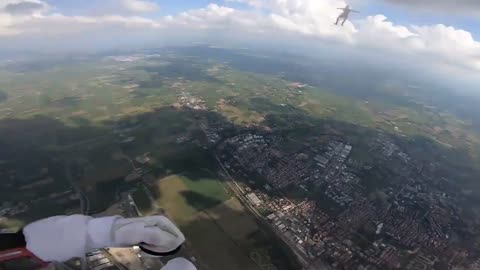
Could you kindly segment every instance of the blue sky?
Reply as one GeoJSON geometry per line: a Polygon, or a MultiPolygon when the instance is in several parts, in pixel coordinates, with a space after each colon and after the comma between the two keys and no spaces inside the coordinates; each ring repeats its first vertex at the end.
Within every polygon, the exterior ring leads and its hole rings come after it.
{"type": "Polygon", "coordinates": [[[257,47],[279,46],[294,50],[305,50],[309,53],[315,53],[329,46],[337,50],[340,46],[344,51],[360,52],[371,51],[382,57],[408,58],[413,62],[427,64],[450,75],[452,69],[464,74],[466,69],[475,78],[480,70],[480,12],[480,1],[458,0],[348,0],[352,7],[362,12],[352,15],[343,27],[332,24],[339,14],[338,7],[344,5],[344,0],[54,0],[0,0],[0,50],[19,50],[23,49],[77,51],[116,48],[130,48],[178,44],[210,43],[215,45],[257,47]],[[17,9],[13,13],[10,5],[17,5],[22,2],[35,2],[34,8],[17,9]],[[256,4],[251,6],[239,2],[247,2],[256,4]],[[185,16],[175,16],[185,11],[185,16]],[[258,6],[262,8],[259,13],[258,6]]]}
{"type": "Polygon", "coordinates": [[[476,39],[480,38],[480,17],[474,18],[476,17],[467,16],[459,14],[436,13],[432,12],[426,13],[425,12],[413,11],[395,6],[378,2],[373,4],[371,3],[362,8],[362,14],[366,14],[370,15],[377,14],[384,14],[392,21],[397,24],[408,25],[426,25],[443,24],[457,28],[468,30],[474,35],[476,39]]]}
{"type": "MultiPolygon", "coordinates": [[[[359,5],[362,12],[361,17],[368,15],[383,14],[387,16],[390,20],[396,24],[409,25],[426,25],[443,24],[470,31],[476,39],[480,38],[480,17],[476,18],[469,16],[429,13],[427,14],[413,11],[393,5],[384,3],[381,1],[361,1],[359,5]]],[[[206,7],[209,3],[216,3],[220,5],[224,5],[240,9],[248,7],[239,3],[214,0],[154,0],[161,8],[153,14],[145,15],[153,18],[168,15],[174,15],[187,10],[206,7]]],[[[94,7],[98,7],[99,0],[50,0],[49,3],[57,8],[61,12],[67,15],[85,15],[91,13],[94,7]]]]}
{"type": "MultiPolygon", "coordinates": [[[[160,10],[155,14],[149,16],[154,16],[173,15],[186,10],[200,8],[207,6],[210,3],[218,3],[220,4],[224,2],[222,1],[196,0],[155,0],[154,2],[160,6],[160,10]]],[[[67,1],[63,0],[51,0],[47,2],[53,6],[57,7],[61,12],[66,14],[71,15],[87,12],[99,4],[100,0],[71,0],[67,1]]]]}

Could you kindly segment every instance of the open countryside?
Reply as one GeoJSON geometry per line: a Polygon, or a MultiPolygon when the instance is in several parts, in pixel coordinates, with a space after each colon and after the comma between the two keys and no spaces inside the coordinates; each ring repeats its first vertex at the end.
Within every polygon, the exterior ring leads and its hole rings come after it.
{"type": "MultiPolygon", "coordinates": [[[[41,60],[7,62],[0,65],[0,89],[6,96],[0,103],[0,211],[0,229],[13,231],[32,221],[54,215],[86,214],[95,216],[122,215],[126,217],[165,214],[177,223],[188,237],[182,256],[189,258],[200,269],[358,269],[454,269],[478,264],[480,196],[480,131],[475,121],[475,108],[459,112],[457,104],[467,104],[469,100],[458,97],[457,103],[446,106],[441,101],[448,97],[432,96],[426,87],[411,91],[404,81],[390,78],[388,82],[362,79],[367,71],[360,71],[353,81],[336,80],[341,74],[327,62],[248,51],[196,46],[86,56],[82,58],[41,60]],[[307,64],[324,75],[321,80],[307,76],[307,64]]],[[[165,262],[160,259],[149,261],[132,248],[125,251],[125,258],[143,258],[142,264],[153,268],[165,262]]],[[[108,253],[101,255],[86,254],[94,262],[98,256],[110,267],[115,261],[108,253]]],[[[421,80],[415,84],[429,85],[421,80]]]]}

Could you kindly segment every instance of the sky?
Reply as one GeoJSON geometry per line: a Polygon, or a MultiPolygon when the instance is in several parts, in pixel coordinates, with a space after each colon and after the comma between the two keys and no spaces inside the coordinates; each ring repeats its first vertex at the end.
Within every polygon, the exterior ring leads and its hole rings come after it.
{"type": "Polygon", "coordinates": [[[258,46],[301,51],[306,54],[316,54],[334,48],[339,55],[368,51],[372,57],[383,63],[385,59],[402,59],[420,67],[446,74],[460,75],[461,79],[475,80],[480,67],[480,0],[349,0],[348,4],[361,12],[353,14],[342,28],[333,24],[341,11],[337,9],[346,5],[344,0],[148,0],[0,0],[0,53],[17,50],[40,51],[87,51],[114,48],[154,47],[165,45],[187,45],[199,42],[222,45],[251,47],[258,46]]]}

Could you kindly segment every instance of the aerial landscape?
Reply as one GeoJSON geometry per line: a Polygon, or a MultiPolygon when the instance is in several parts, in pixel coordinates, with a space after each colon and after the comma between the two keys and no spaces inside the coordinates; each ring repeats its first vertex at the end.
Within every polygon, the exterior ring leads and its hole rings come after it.
{"type": "MultiPolygon", "coordinates": [[[[415,270],[480,269],[480,94],[468,91],[460,92],[457,88],[469,88],[467,79],[454,86],[454,78],[442,81],[441,76],[455,69],[446,69],[439,73],[424,70],[423,57],[414,68],[381,61],[371,65],[371,52],[337,54],[337,49],[323,49],[312,57],[291,49],[221,45],[210,42],[189,42],[182,44],[56,53],[50,50],[40,53],[14,50],[15,44],[0,56],[0,232],[16,232],[30,222],[56,215],[75,215],[141,217],[163,214],[174,221],[187,237],[180,255],[187,258],[200,270],[245,269],[265,270],[314,269],[402,269],[415,270]]],[[[86,253],[87,269],[160,269],[169,258],[146,257],[137,247],[123,249],[112,247],[86,253]]],[[[347,6],[328,27],[354,27],[347,19],[354,10],[347,6]]],[[[65,269],[85,269],[83,258],[64,263],[65,269]]],[[[327,1],[334,9],[344,1],[327,1]]],[[[207,10],[216,12],[223,7],[209,5],[207,10]]],[[[451,65],[446,57],[441,64],[451,65]]],[[[241,4],[249,1],[226,1],[241,4]]]]}
{"type": "Polygon", "coordinates": [[[148,215],[161,210],[178,223],[189,236],[188,242],[204,269],[222,269],[235,262],[229,269],[294,269],[295,265],[330,264],[347,268],[359,265],[409,269],[424,265],[447,269],[473,259],[478,245],[478,210],[476,178],[480,175],[475,151],[479,148],[477,131],[454,115],[412,98],[404,105],[391,104],[378,93],[375,99],[344,96],[306,83],[288,80],[286,76],[248,71],[240,62],[259,60],[248,52],[205,47],[162,49],[107,56],[90,56],[78,59],[62,59],[52,63],[10,62],[3,66],[2,76],[8,78],[1,86],[8,98],[0,104],[2,149],[2,213],[7,217],[2,224],[6,228],[52,215],[77,213],[98,214],[111,211],[113,205],[123,209],[123,214],[148,215]],[[137,205],[135,213],[121,205],[129,199],[137,205]],[[213,236],[216,248],[201,248],[213,236]],[[219,255],[225,262],[215,260],[219,255]]]}

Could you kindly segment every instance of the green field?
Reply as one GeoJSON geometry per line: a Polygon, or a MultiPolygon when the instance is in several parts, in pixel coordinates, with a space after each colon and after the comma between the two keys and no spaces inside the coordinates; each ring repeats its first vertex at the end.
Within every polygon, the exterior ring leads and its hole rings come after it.
{"type": "MultiPolygon", "coordinates": [[[[237,125],[262,124],[266,115],[292,113],[282,106],[289,105],[295,107],[295,113],[306,113],[316,118],[334,120],[386,131],[393,134],[408,136],[423,136],[434,139],[441,144],[462,147],[475,159],[480,155],[474,149],[480,145],[480,135],[473,131],[468,121],[462,121],[449,112],[442,111],[436,107],[412,101],[400,102],[392,97],[395,93],[389,92],[366,99],[344,96],[317,86],[309,86],[299,89],[291,86],[292,82],[278,76],[240,70],[219,61],[195,59],[184,55],[169,55],[142,59],[133,63],[116,61],[109,59],[88,58],[83,61],[52,61],[39,65],[43,69],[15,68],[0,68],[0,89],[2,93],[0,103],[0,119],[13,118],[28,119],[40,115],[56,119],[70,126],[84,126],[90,124],[101,126],[106,122],[151,113],[157,109],[170,106],[177,102],[183,90],[203,100],[210,110],[215,110],[237,125]],[[219,100],[226,100],[230,103],[219,106],[219,100]],[[265,99],[269,103],[256,101],[260,99],[265,99]]],[[[166,133],[171,136],[170,130],[178,126],[190,125],[179,119],[166,114],[161,121],[170,126],[166,133]]],[[[402,93],[398,93],[399,99],[403,98],[402,93]]]]}
{"type": "MultiPolygon", "coordinates": [[[[131,193],[142,215],[156,214],[159,207],[183,229],[201,269],[297,269],[279,242],[233,197],[213,172],[217,164],[203,129],[218,129],[223,139],[254,125],[255,131],[266,130],[285,139],[281,151],[298,152],[304,148],[327,144],[332,138],[347,141],[354,147],[349,157],[360,165],[370,166],[378,161],[379,155],[372,154],[371,142],[381,134],[391,139],[420,163],[430,163],[441,169],[442,177],[447,178],[473,194],[479,194],[480,136],[473,123],[437,106],[401,97],[403,92],[382,94],[378,89],[373,96],[368,89],[358,95],[345,95],[358,89],[333,90],[323,84],[300,85],[309,82],[295,76],[274,66],[265,72],[267,58],[248,59],[236,65],[234,59],[213,59],[172,53],[142,58],[133,62],[116,61],[108,57],[90,56],[81,61],[47,61],[35,69],[27,63],[19,69],[0,65],[0,194],[3,200],[13,203],[36,201],[30,205],[29,211],[7,218],[0,219],[0,227],[17,227],[24,222],[56,214],[79,212],[79,199],[69,195],[54,200],[49,197],[52,193],[62,193],[72,188],[65,174],[66,161],[71,161],[73,178],[89,199],[90,211],[97,213],[109,207],[117,198],[117,194],[134,189],[139,183],[123,181],[132,170],[135,157],[148,153],[152,161],[148,164],[136,164],[157,181],[148,187],[156,199],[154,208],[143,187],[131,193]],[[50,176],[55,182],[27,191],[18,188],[50,176]],[[184,101],[185,96],[193,97],[206,106],[207,110],[195,109],[184,101]],[[123,143],[123,139],[132,137],[134,141],[123,143]],[[34,176],[42,171],[41,178],[34,176]]],[[[372,189],[380,185],[387,176],[380,173],[368,175],[372,189]]],[[[316,198],[326,204],[331,203],[327,198],[316,198]]],[[[325,76],[320,71],[313,76],[325,76]]]]}
{"type": "Polygon", "coordinates": [[[14,232],[20,229],[24,226],[25,226],[25,222],[17,219],[14,219],[2,217],[1,219],[0,217],[0,230],[5,229],[9,230],[12,232],[14,232]]]}
{"type": "Polygon", "coordinates": [[[199,261],[198,266],[202,269],[222,270],[227,269],[264,269],[268,266],[275,265],[276,269],[290,269],[291,262],[271,235],[260,228],[253,217],[243,207],[237,199],[230,197],[219,180],[210,178],[191,179],[184,176],[174,175],[157,180],[156,191],[159,197],[156,203],[160,207],[164,209],[165,213],[177,223],[185,234],[189,245],[199,261]]]}
{"type": "Polygon", "coordinates": [[[185,176],[177,175],[172,175],[165,178],[159,179],[155,186],[154,193],[158,198],[156,203],[160,207],[166,210],[167,214],[170,216],[180,224],[187,224],[198,212],[215,206],[227,200],[229,197],[220,181],[216,179],[205,179],[193,180],[185,176]]]}

